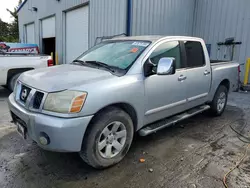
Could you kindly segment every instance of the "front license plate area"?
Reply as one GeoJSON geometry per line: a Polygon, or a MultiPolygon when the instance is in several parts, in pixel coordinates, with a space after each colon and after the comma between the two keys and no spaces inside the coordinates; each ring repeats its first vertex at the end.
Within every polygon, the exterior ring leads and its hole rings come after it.
{"type": "Polygon", "coordinates": [[[23,123],[17,122],[16,121],[17,131],[25,140],[27,137],[27,128],[23,125],[21,124],[23,123]]]}

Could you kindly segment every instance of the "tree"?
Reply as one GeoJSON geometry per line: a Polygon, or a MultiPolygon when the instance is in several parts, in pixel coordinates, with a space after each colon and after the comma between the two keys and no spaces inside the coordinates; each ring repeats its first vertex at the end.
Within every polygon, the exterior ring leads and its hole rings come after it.
{"type": "Polygon", "coordinates": [[[5,41],[7,41],[11,40],[9,34],[10,33],[9,30],[9,24],[5,22],[0,19],[0,42],[5,41]]]}
{"type": "Polygon", "coordinates": [[[0,24],[0,40],[7,42],[18,42],[19,40],[19,35],[18,20],[18,16],[17,11],[19,6],[21,5],[22,1],[23,0],[19,0],[18,5],[18,6],[14,8],[14,11],[12,11],[8,9],[7,10],[11,15],[14,19],[14,21],[13,22],[9,24],[4,22],[1,19],[0,24]]]}

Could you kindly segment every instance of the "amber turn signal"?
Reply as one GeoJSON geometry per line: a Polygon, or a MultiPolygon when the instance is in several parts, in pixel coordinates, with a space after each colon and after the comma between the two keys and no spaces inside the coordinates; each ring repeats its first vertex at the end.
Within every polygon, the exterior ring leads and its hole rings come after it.
{"type": "Polygon", "coordinates": [[[83,94],[80,96],[76,97],[72,103],[70,111],[72,113],[76,113],[80,112],[84,104],[85,100],[87,96],[86,92],[85,94],[83,94]]]}

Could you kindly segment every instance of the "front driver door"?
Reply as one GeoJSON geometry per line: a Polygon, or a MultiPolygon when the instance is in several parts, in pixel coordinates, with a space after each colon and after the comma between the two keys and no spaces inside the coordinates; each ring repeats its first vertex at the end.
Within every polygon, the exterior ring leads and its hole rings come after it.
{"type": "Polygon", "coordinates": [[[184,111],[186,107],[186,93],[185,70],[185,66],[181,60],[181,56],[180,43],[177,41],[166,41],[158,44],[153,50],[147,61],[149,60],[156,65],[152,68],[152,72],[150,76],[145,77],[145,96],[146,94],[145,101],[145,125],[153,122],[175,114],[184,111]],[[172,75],[157,75],[156,72],[158,63],[160,59],[166,57],[175,58],[176,64],[176,73],[172,75]]]}

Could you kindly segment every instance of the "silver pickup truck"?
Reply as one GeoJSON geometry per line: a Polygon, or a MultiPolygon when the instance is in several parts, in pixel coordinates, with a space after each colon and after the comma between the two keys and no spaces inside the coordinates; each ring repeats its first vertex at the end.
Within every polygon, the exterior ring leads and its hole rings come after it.
{"type": "Polygon", "coordinates": [[[239,63],[227,62],[210,62],[208,53],[204,42],[201,38],[185,37],[140,36],[138,37],[126,37],[102,42],[84,53],[72,63],[53,67],[34,70],[23,73],[18,80],[13,93],[9,97],[9,107],[13,120],[17,127],[18,132],[25,138],[32,138],[42,149],[60,152],[78,152],[84,161],[96,168],[105,168],[113,165],[121,161],[130,148],[134,135],[137,131],[141,136],[146,136],[206,110],[217,116],[222,114],[227,104],[228,92],[238,89],[239,63]]]}

